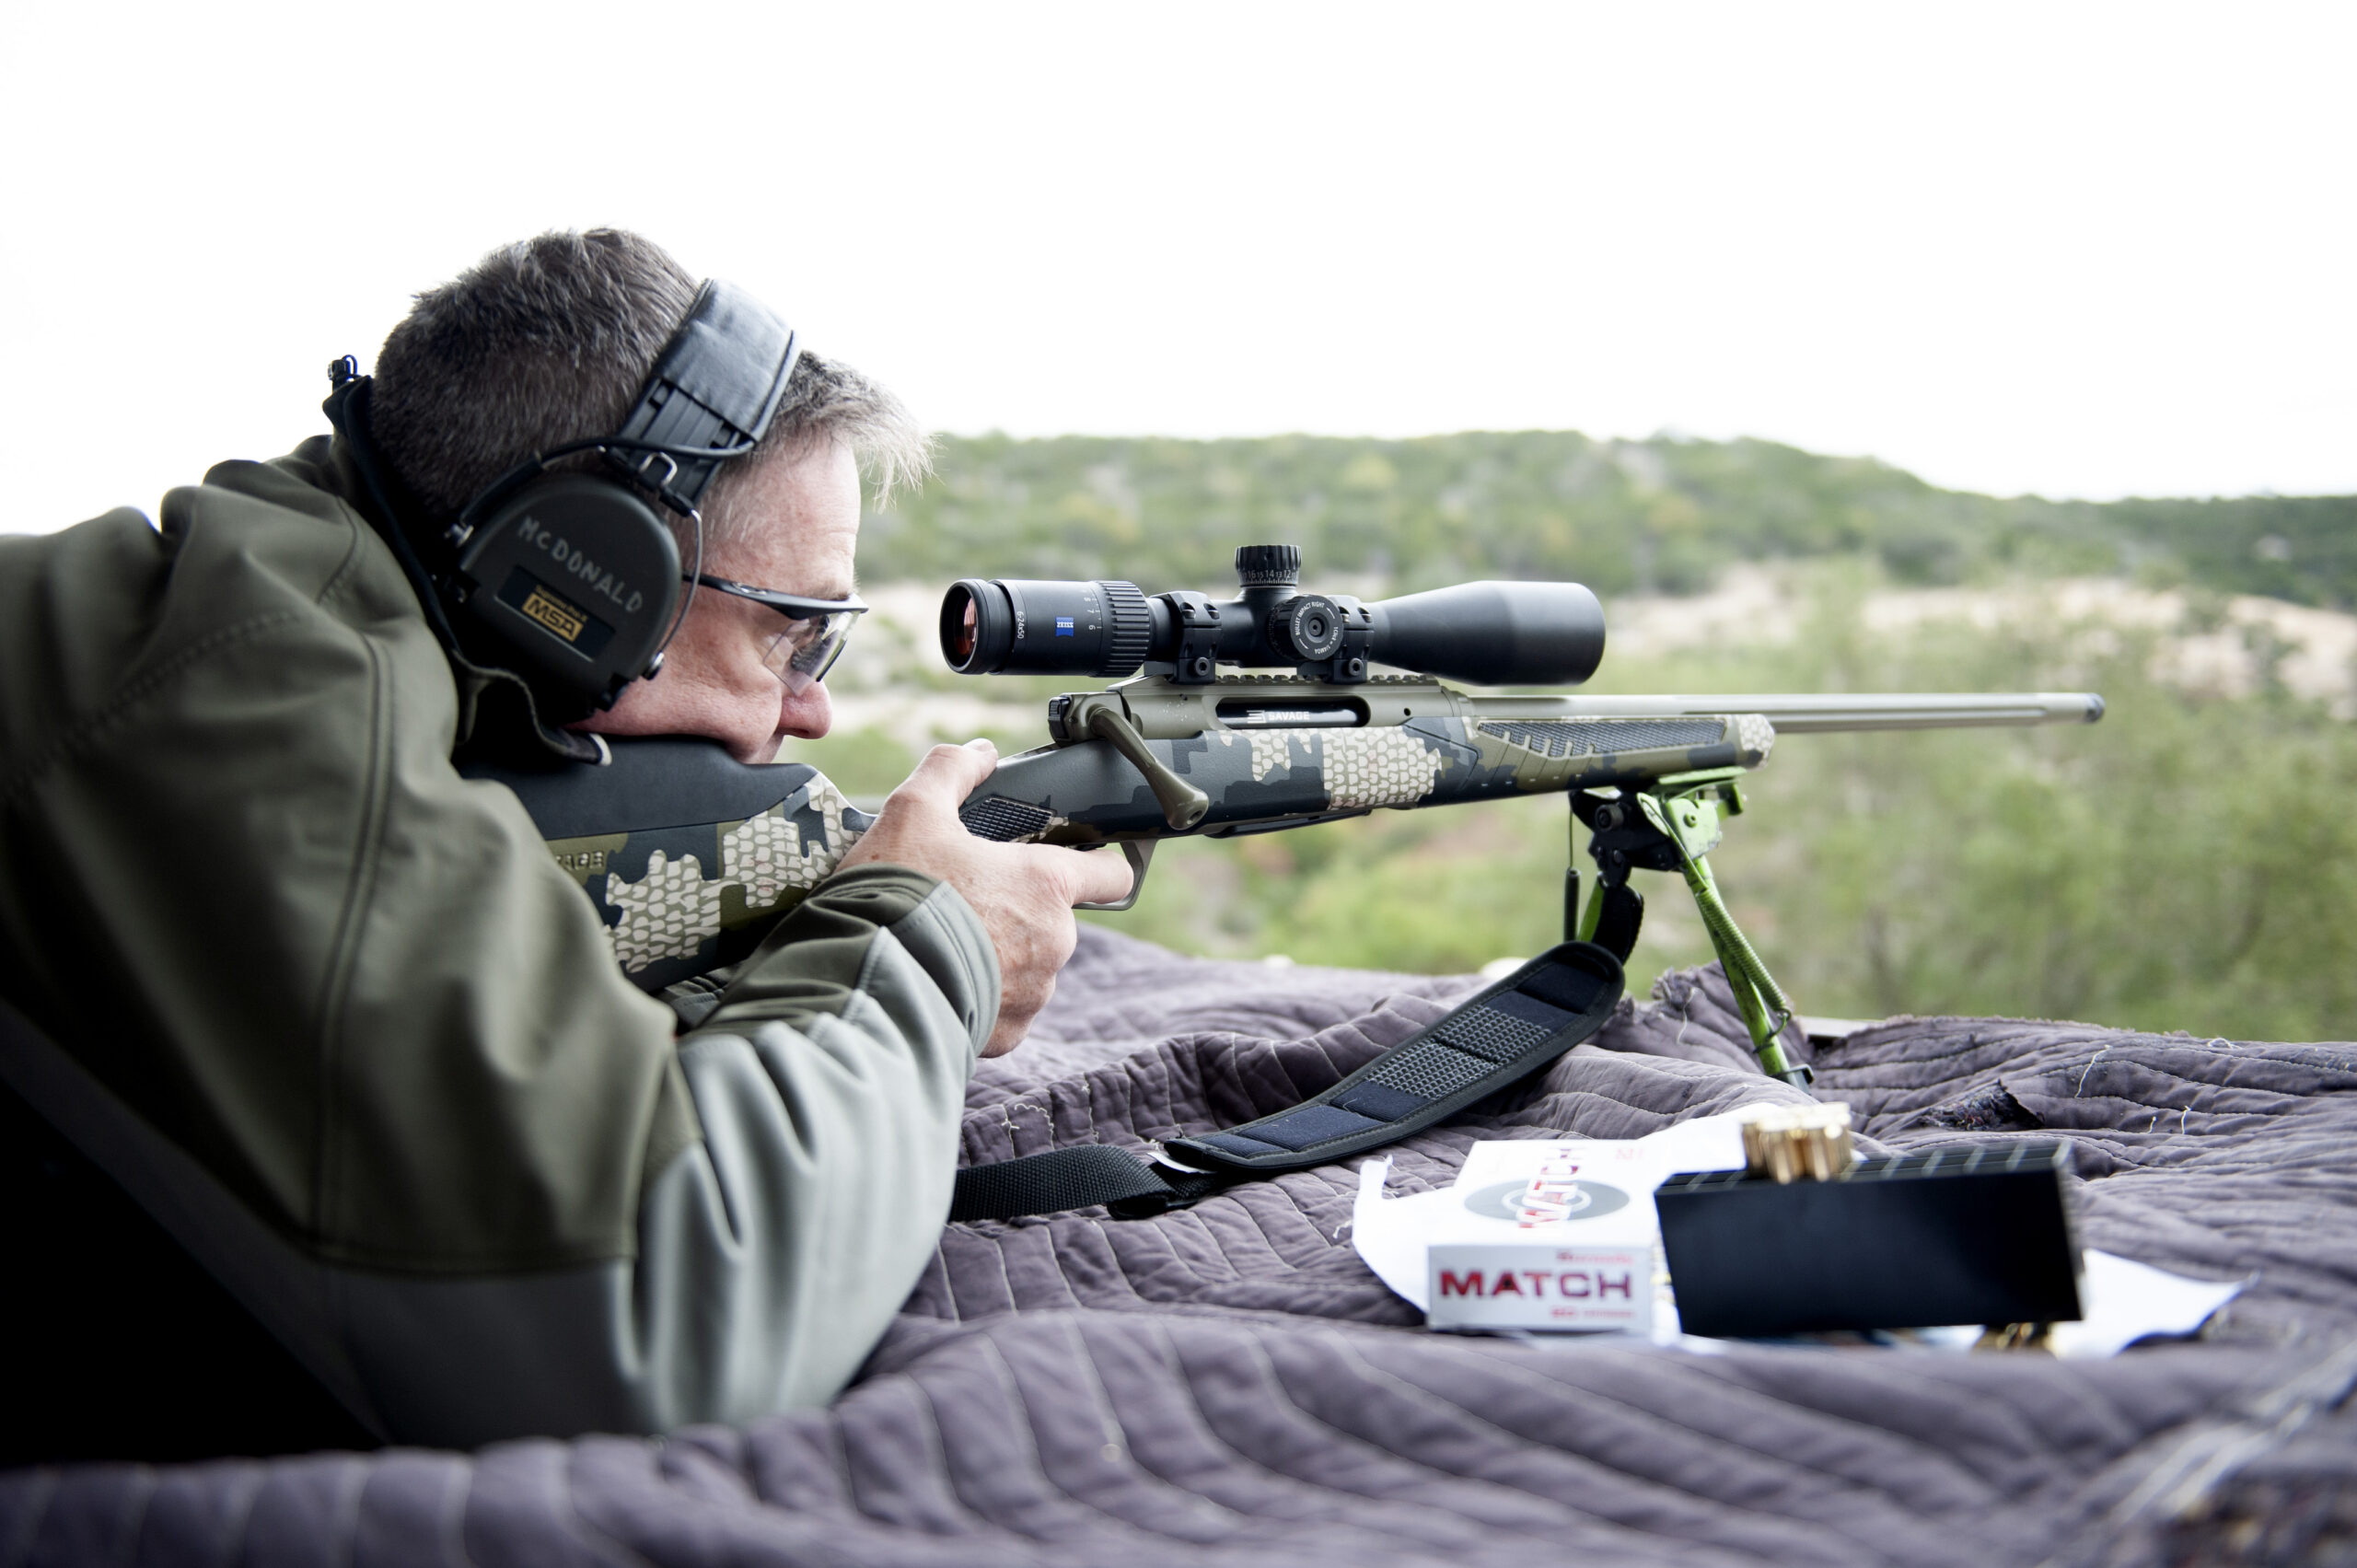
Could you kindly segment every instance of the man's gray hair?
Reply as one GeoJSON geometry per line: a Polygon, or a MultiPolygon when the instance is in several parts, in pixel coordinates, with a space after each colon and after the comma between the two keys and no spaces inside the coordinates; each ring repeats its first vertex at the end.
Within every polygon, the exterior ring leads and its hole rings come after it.
{"type": "MultiPolygon", "coordinates": [[[[630,410],[658,354],[692,305],[698,283],[657,245],[627,231],[552,232],[494,250],[454,281],[417,296],[412,311],[389,334],[377,358],[372,408],[373,434],[383,456],[419,500],[437,515],[449,516],[533,452],[613,433],[630,410]]],[[[804,350],[770,429],[755,455],[725,464],[702,506],[713,537],[744,530],[728,502],[753,470],[825,441],[847,446],[871,475],[879,505],[901,483],[920,482],[930,469],[930,440],[896,397],[851,367],[804,350]]]]}

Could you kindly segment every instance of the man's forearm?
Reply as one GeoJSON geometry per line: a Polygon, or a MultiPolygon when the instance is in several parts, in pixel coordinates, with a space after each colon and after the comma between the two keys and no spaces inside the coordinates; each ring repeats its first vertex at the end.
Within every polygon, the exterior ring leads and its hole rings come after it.
{"type": "Polygon", "coordinates": [[[930,1258],[948,1207],[964,1084],[995,1011],[996,969],[979,921],[954,890],[899,867],[877,866],[829,882],[747,962],[719,1011],[681,1043],[678,1066],[702,1135],[648,1170],[640,1202],[637,1258],[586,1270],[443,1282],[378,1282],[354,1294],[355,1338],[383,1359],[373,1377],[389,1427],[401,1436],[466,1444],[526,1433],[665,1429],[696,1421],[738,1421],[831,1398],[857,1369],[930,1258]]]}

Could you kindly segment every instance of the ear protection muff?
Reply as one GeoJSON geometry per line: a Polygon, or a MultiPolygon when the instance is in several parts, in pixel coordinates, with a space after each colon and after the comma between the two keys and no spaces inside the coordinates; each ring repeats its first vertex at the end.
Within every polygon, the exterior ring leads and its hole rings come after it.
{"type": "MultiPolygon", "coordinates": [[[[618,432],[536,453],[475,496],[442,535],[444,570],[429,574],[440,607],[470,657],[508,668],[530,684],[543,716],[556,723],[611,705],[630,681],[654,675],[686,609],[680,555],[674,535],[638,486],[693,525],[694,560],[685,576],[702,572],[702,533],[699,501],[726,462],[755,450],[776,412],[800,350],[793,330],[750,296],[725,283],[707,281],[665,348],[618,432]],[[599,451],[610,471],[549,471],[557,459],[586,451],[599,451]]],[[[330,409],[389,508],[353,406],[366,409],[363,397],[331,398],[330,409]]]]}
{"type": "Polygon", "coordinates": [[[630,681],[656,673],[680,606],[680,557],[673,534],[644,499],[609,478],[568,471],[536,476],[470,530],[447,592],[455,623],[476,634],[468,641],[478,647],[487,633],[508,656],[507,664],[539,691],[561,694],[558,710],[610,706],[630,681]]]}

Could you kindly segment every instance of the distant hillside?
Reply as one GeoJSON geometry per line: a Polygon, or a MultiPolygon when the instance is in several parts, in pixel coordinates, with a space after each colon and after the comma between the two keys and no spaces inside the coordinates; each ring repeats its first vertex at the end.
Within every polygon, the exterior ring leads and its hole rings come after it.
{"type": "Polygon", "coordinates": [[[2340,609],[2357,608],[2357,496],[2061,503],[1946,492],[1871,459],[1828,458],[1764,441],[1596,441],[1571,432],[1468,433],[1400,441],[1292,436],[1210,442],[1152,438],[945,438],[936,480],[867,523],[860,548],[870,580],[944,580],[963,575],[1117,576],[1156,588],[1225,586],[1234,544],[1292,541],[1304,550],[1309,581],[1378,575],[1403,590],[1485,575],[1577,578],[1608,594],[1697,591],[1737,561],[1852,554],[1875,555],[1899,582],[1945,585],[2010,570],[2061,576],[2105,573],[2340,609]]]}

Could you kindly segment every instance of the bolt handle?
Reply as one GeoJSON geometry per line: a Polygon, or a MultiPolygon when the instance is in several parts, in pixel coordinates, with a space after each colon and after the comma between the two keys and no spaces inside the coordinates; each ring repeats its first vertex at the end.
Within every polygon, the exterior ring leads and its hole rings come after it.
{"type": "Polygon", "coordinates": [[[1184,832],[1197,826],[1208,813],[1210,803],[1207,794],[1178,777],[1154,754],[1123,713],[1111,702],[1098,701],[1088,704],[1085,732],[1089,738],[1107,741],[1138,770],[1147,783],[1173,831],[1184,832]]]}

